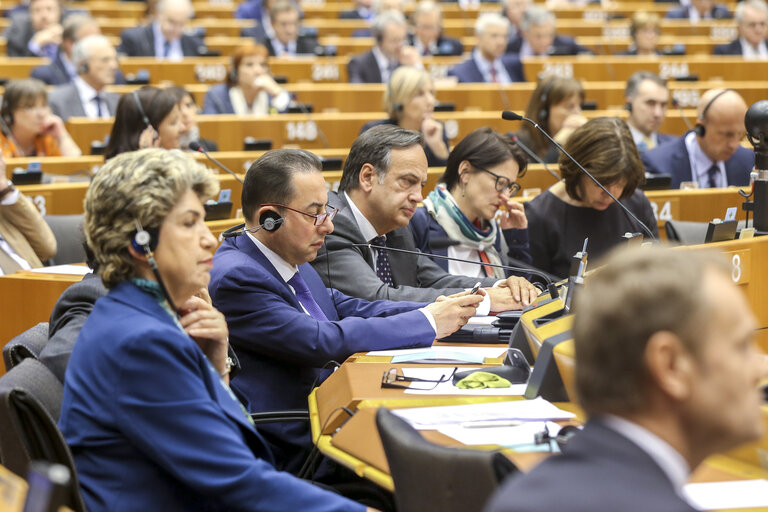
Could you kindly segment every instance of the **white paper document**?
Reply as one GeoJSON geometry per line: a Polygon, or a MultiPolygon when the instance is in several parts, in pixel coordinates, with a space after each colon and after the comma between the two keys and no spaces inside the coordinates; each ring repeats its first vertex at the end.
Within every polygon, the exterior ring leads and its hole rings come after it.
{"type": "Polygon", "coordinates": [[[54,266],[31,269],[31,272],[47,274],[79,275],[83,276],[92,272],[90,268],[86,266],[76,265],[58,265],[54,266]]]}
{"type": "Polygon", "coordinates": [[[454,425],[479,421],[488,421],[537,420],[541,421],[550,420],[566,420],[576,417],[572,413],[559,409],[548,401],[539,397],[533,400],[517,400],[501,402],[448,406],[414,408],[393,410],[393,412],[404,419],[415,428],[421,430],[437,429],[449,425],[454,425]]]}
{"type": "Polygon", "coordinates": [[[507,346],[491,347],[462,347],[441,346],[439,347],[432,347],[375,351],[368,352],[366,355],[373,356],[393,356],[407,355],[421,353],[432,353],[432,358],[439,358],[441,352],[448,352],[461,354],[465,354],[469,357],[498,358],[505,354],[507,349],[507,346]]]}
{"type": "Polygon", "coordinates": [[[485,325],[489,325],[493,322],[499,318],[496,316],[474,316],[469,319],[467,323],[470,324],[485,325]]]}
{"type": "Polygon", "coordinates": [[[534,435],[543,431],[546,424],[550,436],[556,436],[561,427],[557,423],[549,422],[534,421],[523,423],[517,426],[484,427],[473,427],[471,423],[438,427],[438,431],[466,445],[495,445],[509,447],[534,444],[534,435]]]}
{"type": "Polygon", "coordinates": [[[689,503],[701,510],[732,509],[747,508],[768,507],[768,480],[762,479],[754,480],[702,483],[692,483],[684,486],[683,492],[689,503]]]}
{"type": "MultiPolygon", "coordinates": [[[[514,384],[510,387],[506,388],[460,389],[454,386],[451,379],[436,385],[434,382],[409,382],[409,388],[404,391],[408,394],[451,395],[492,396],[522,396],[525,392],[527,384],[514,384]]],[[[402,371],[403,375],[407,377],[426,379],[432,381],[437,381],[448,377],[453,371],[455,367],[441,367],[439,368],[404,368],[402,371]]],[[[473,368],[459,367],[458,371],[466,371],[475,370],[481,368],[473,368]]]]}

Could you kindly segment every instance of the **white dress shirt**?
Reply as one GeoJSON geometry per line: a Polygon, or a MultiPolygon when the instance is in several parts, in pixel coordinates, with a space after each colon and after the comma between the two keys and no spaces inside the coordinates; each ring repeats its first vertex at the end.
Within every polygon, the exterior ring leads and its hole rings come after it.
{"type": "Polygon", "coordinates": [[[511,79],[507,71],[500,58],[496,58],[492,63],[485,59],[476,48],[473,52],[472,56],[486,83],[493,83],[493,79],[491,71],[492,66],[496,72],[496,83],[503,84],[507,84],[511,83],[511,79]]]}
{"type": "Polygon", "coordinates": [[[286,44],[282,43],[278,38],[275,37],[270,39],[271,44],[275,54],[275,56],[295,56],[297,53],[297,40],[290,41],[286,44]]]}
{"type": "MultiPolygon", "coordinates": [[[[247,235],[273,266],[280,276],[286,283],[293,294],[296,295],[296,291],[288,282],[298,271],[298,267],[289,263],[276,253],[270,249],[256,238],[252,233],[248,232],[247,235]]],[[[310,315],[302,303],[299,301],[300,304],[305,313],[310,315]]]]}
{"type": "Polygon", "coordinates": [[[100,118],[109,118],[111,117],[107,103],[104,98],[104,91],[98,92],[79,76],[73,78],[73,83],[77,90],[86,117],[93,119],[99,118],[98,114],[99,110],[96,99],[97,95],[99,96],[99,102],[101,110],[101,114],[100,118]]]}
{"type": "MultiPolygon", "coordinates": [[[[714,163],[703,151],[699,146],[697,136],[695,132],[689,132],[685,138],[685,142],[688,153],[692,174],[693,180],[699,183],[699,188],[709,188],[709,176],[708,171],[714,163]]],[[[725,170],[725,162],[716,162],[720,172],[716,178],[716,183],[717,187],[727,187],[727,176],[725,170]]]]}
{"type": "Polygon", "coordinates": [[[768,60],[768,49],[764,40],[760,42],[757,47],[753,46],[742,37],[740,41],[742,49],[742,55],[745,59],[752,60],[768,60]]]}

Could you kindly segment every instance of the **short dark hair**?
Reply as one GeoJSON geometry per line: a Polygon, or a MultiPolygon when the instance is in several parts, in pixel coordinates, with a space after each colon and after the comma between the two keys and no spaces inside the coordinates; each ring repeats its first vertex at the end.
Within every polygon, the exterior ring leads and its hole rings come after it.
{"type": "Polygon", "coordinates": [[[372,165],[381,180],[389,169],[391,149],[403,149],[418,145],[423,146],[423,137],[419,132],[403,129],[393,125],[378,125],[360,134],[353,143],[345,162],[342,176],[338,191],[343,192],[359,188],[359,176],[363,165],[367,163],[372,165]]]}
{"type": "Polygon", "coordinates": [[[271,203],[285,204],[291,201],[294,195],[293,176],[299,173],[322,172],[322,164],[319,157],[308,151],[296,149],[279,149],[268,151],[252,164],[245,176],[241,198],[243,213],[246,220],[251,221],[255,213],[262,204],[271,203]]]}
{"type": "Polygon", "coordinates": [[[4,93],[2,97],[2,104],[0,111],[4,122],[11,128],[14,122],[13,115],[14,111],[22,108],[33,107],[41,100],[47,106],[48,98],[44,83],[34,78],[26,79],[13,80],[6,85],[4,93]]]}
{"type": "Polygon", "coordinates": [[[168,115],[178,103],[174,93],[166,89],[162,89],[146,86],[133,93],[127,93],[122,96],[118,103],[114,122],[107,146],[105,150],[105,161],[119,154],[139,149],[139,138],[142,132],[147,126],[144,120],[144,114],[151,126],[157,131],[160,124],[168,115]]]}
{"type": "MultiPolygon", "coordinates": [[[[626,182],[620,198],[630,197],[637,187],[645,183],[644,167],[629,129],[624,121],[614,117],[601,117],[590,120],[572,133],[565,146],[566,151],[577,161],[581,163],[602,185],[607,186],[622,180],[626,182]]],[[[579,185],[584,175],[578,167],[562,154],[559,160],[559,168],[565,184],[566,191],[570,197],[580,201],[579,185]]]]}
{"type": "Polygon", "coordinates": [[[643,81],[648,80],[662,87],[667,88],[667,81],[656,74],[648,71],[638,71],[631,75],[626,84],[625,93],[625,98],[629,98],[633,99],[637,94],[638,87],[643,81]]]}
{"type": "Polygon", "coordinates": [[[522,177],[525,173],[527,164],[527,158],[518,145],[507,135],[499,134],[488,127],[484,127],[472,131],[453,148],[448,158],[445,171],[440,180],[450,191],[459,183],[459,176],[458,171],[460,163],[465,160],[475,167],[487,168],[495,166],[511,159],[515,160],[519,167],[518,178],[522,177]]]}

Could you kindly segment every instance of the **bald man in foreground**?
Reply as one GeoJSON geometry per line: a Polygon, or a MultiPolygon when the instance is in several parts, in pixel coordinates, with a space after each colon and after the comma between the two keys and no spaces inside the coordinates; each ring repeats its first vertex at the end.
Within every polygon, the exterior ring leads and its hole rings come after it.
{"type": "Polygon", "coordinates": [[[666,174],[672,176],[671,189],[679,188],[682,182],[697,182],[700,188],[712,188],[732,186],[745,186],[749,184],[749,176],[754,164],[754,152],[739,145],[745,134],[744,118],[747,110],[747,105],[739,93],[730,89],[714,89],[706,92],[701,96],[697,112],[696,127],[681,137],[643,153],[642,157],[647,172],[654,174],[666,174]]]}
{"type": "Polygon", "coordinates": [[[764,433],[759,382],[765,375],[765,357],[759,354],[753,341],[757,324],[743,293],[731,280],[731,268],[721,254],[655,248],[645,249],[620,249],[589,279],[576,301],[573,331],[576,357],[575,381],[580,404],[589,418],[584,429],[570,440],[561,455],[553,455],[528,473],[509,477],[489,503],[486,512],[583,512],[606,511],[637,512],[695,512],[681,491],[694,469],[707,457],[759,438],[764,433]]]}

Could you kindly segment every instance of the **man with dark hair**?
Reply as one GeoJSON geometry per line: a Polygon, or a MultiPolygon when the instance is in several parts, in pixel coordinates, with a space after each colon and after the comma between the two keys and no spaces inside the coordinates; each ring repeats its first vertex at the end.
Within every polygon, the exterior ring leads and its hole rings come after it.
{"type": "Polygon", "coordinates": [[[591,512],[597,510],[632,512],[692,512],[696,510],[683,499],[682,487],[693,470],[707,457],[760,437],[763,427],[759,382],[766,369],[753,343],[756,323],[743,294],[731,279],[731,268],[719,254],[654,248],[648,250],[620,249],[588,281],[577,301],[573,328],[576,360],[575,373],[577,395],[589,419],[583,430],[570,440],[561,455],[551,457],[528,473],[510,478],[489,502],[486,512],[591,512]]]}
{"type": "Polygon", "coordinates": [[[388,83],[390,76],[399,65],[409,65],[409,62],[402,62],[403,51],[406,40],[407,26],[405,18],[402,13],[395,11],[384,11],[373,19],[371,29],[376,43],[370,51],[351,57],[348,63],[348,82],[353,83],[388,83]]]}
{"type": "Polygon", "coordinates": [[[301,54],[314,54],[319,45],[315,34],[303,33],[300,21],[300,12],[298,6],[290,0],[276,0],[269,8],[269,13],[273,35],[267,35],[261,26],[257,26],[245,28],[241,32],[244,37],[253,37],[260,43],[264,44],[268,51],[270,56],[293,56],[301,54]]]}
{"type": "MultiPolygon", "coordinates": [[[[454,332],[474,314],[481,297],[464,295],[429,304],[411,302],[367,301],[353,298],[326,287],[308,262],[314,259],[325,238],[333,229],[333,219],[338,211],[329,205],[320,160],[313,154],[300,150],[275,150],[266,153],[250,167],[246,175],[242,197],[245,227],[240,236],[226,238],[216,253],[209,287],[215,307],[225,315],[229,328],[230,342],[238,353],[243,370],[233,381],[248,396],[252,412],[307,408],[307,395],[330,374],[329,362],[342,361],[355,352],[408,347],[429,347],[435,338],[454,332]]],[[[308,424],[294,422],[268,425],[260,429],[274,446],[277,468],[297,472],[311,445],[308,424]]]]}
{"type": "Polygon", "coordinates": [[[635,143],[641,153],[673,140],[673,136],[657,133],[665,118],[668,103],[669,91],[667,87],[666,80],[653,73],[645,71],[638,71],[629,78],[626,85],[625,93],[626,107],[629,112],[627,123],[635,143]]]}
{"type": "MultiPolygon", "coordinates": [[[[457,293],[474,285],[478,278],[449,274],[427,257],[367,248],[352,247],[348,245],[369,243],[396,249],[417,250],[408,224],[422,200],[422,189],[427,177],[427,162],[420,133],[388,125],[379,125],[361,134],[355,141],[346,160],[338,193],[330,192],[328,202],[342,208],[337,219],[335,231],[328,236],[327,248],[320,252],[312,264],[324,281],[345,293],[368,300],[381,299],[431,301],[442,295],[457,293]]],[[[502,281],[492,278],[478,279],[486,289],[487,297],[478,309],[479,314],[521,308],[531,302],[538,294],[538,290],[525,279],[514,276],[502,281]]]]}

